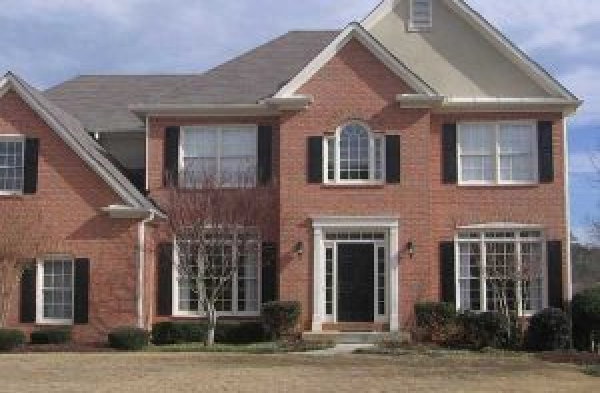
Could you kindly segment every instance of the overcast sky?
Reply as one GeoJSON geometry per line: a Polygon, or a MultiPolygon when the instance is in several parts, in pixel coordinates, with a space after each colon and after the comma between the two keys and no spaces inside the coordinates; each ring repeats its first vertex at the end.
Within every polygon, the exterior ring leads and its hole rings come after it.
{"type": "MultiPolygon", "coordinates": [[[[351,21],[360,20],[377,5],[378,0],[77,0],[0,0],[0,36],[3,40],[0,55],[0,71],[12,70],[39,88],[47,87],[79,74],[200,72],[292,29],[324,29],[341,28],[351,21]]],[[[575,231],[583,237],[587,221],[597,213],[600,217],[600,195],[592,157],[600,145],[600,44],[600,1],[578,0],[467,0],[471,5],[581,98],[586,99],[586,105],[571,122],[570,144],[572,157],[572,207],[575,231]]]]}

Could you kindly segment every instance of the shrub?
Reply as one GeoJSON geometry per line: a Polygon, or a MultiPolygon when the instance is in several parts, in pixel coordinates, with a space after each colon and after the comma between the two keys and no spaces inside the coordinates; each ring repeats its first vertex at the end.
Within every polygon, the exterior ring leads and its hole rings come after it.
{"type": "Polygon", "coordinates": [[[503,314],[496,312],[490,312],[476,313],[467,311],[460,314],[457,319],[462,331],[462,344],[468,347],[478,349],[486,347],[501,348],[507,346],[507,333],[508,321],[503,314]]]}
{"type": "Polygon", "coordinates": [[[149,332],[143,329],[131,327],[122,327],[114,330],[108,334],[108,338],[109,346],[114,349],[130,351],[137,351],[143,349],[148,346],[150,340],[150,336],[149,332]]]}
{"type": "Polygon", "coordinates": [[[70,342],[72,337],[72,332],[70,328],[64,327],[58,328],[45,328],[40,330],[34,331],[30,334],[30,338],[31,344],[64,344],[70,342]]]}
{"type": "Polygon", "coordinates": [[[440,343],[444,343],[447,341],[450,328],[456,317],[455,307],[452,303],[434,302],[424,302],[415,304],[415,315],[418,332],[417,334],[422,341],[431,341],[440,343]]]}
{"type": "Polygon", "coordinates": [[[152,342],[156,345],[165,345],[195,342],[204,342],[206,336],[207,328],[205,323],[196,321],[192,322],[169,322],[160,322],[153,325],[152,332],[152,342]]]}
{"type": "Polygon", "coordinates": [[[600,285],[575,295],[571,303],[571,309],[573,325],[573,335],[575,347],[580,350],[591,350],[595,335],[597,341],[600,336],[600,285]]]}
{"type": "Polygon", "coordinates": [[[269,335],[273,338],[279,338],[283,335],[290,333],[297,324],[301,313],[301,304],[296,301],[276,301],[263,304],[262,307],[261,313],[264,325],[269,335]]]}
{"type": "Polygon", "coordinates": [[[551,351],[565,349],[569,347],[571,331],[568,316],[564,311],[554,308],[547,308],[534,315],[529,322],[525,337],[525,346],[527,350],[536,351],[551,351]]]}
{"type": "Polygon", "coordinates": [[[265,341],[266,333],[263,324],[259,321],[219,321],[217,325],[215,333],[215,342],[225,344],[247,344],[265,341]]]}
{"type": "Polygon", "coordinates": [[[5,352],[10,351],[23,345],[26,343],[26,336],[22,331],[14,329],[0,329],[0,352],[5,352]]]}

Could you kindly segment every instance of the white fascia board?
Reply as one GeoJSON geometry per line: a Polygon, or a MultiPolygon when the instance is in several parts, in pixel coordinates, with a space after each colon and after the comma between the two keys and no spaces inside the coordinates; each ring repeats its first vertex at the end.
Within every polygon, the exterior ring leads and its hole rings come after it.
{"type": "Polygon", "coordinates": [[[133,208],[129,206],[123,205],[111,205],[101,209],[103,212],[108,213],[111,218],[120,219],[143,219],[151,216],[154,211],[146,209],[133,208]]]}
{"type": "Polygon", "coordinates": [[[314,97],[310,95],[295,95],[288,97],[277,97],[267,98],[260,101],[260,102],[277,109],[282,111],[289,110],[299,110],[306,109],[314,101],[314,97]]]}
{"type": "Polygon", "coordinates": [[[142,116],[274,116],[280,114],[277,110],[265,103],[257,103],[255,104],[193,104],[183,105],[171,104],[157,105],[131,105],[128,107],[132,112],[142,116]]]}
{"type": "Polygon", "coordinates": [[[574,114],[583,101],[574,101],[569,99],[555,98],[518,98],[477,97],[473,98],[451,97],[446,97],[441,104],[434,109],[440,112],[467,111],[496,111],[519,112],[535,111],[546,112],[561,112],[568,116],[574,114]]]}
{"type": "Polygon", "coordinates": [[[387,67],[418,93],[426,95],[438,95],[435,91],[417,76],[395,57],[378,41],[358,23],[351,23],[322,51],[310,63],[275,94],[273,98],[288,98],[296,95],[297,90],[308,81],[348,43],[352,39],[356,39],[362,44],[387,67]]]}

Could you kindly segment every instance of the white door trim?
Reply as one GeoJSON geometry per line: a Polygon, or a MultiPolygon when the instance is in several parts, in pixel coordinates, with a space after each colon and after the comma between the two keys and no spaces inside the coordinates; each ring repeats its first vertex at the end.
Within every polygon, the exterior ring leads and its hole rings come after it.
{"type": "Polygon", "coordinates": [[[313,225],[313,305],[312,331],[322,331],[323,324],[326,320],[325,305],[325,279],[324,275],[325,253],[325,232],[329,230],[343,231],[360,229],[381,231],[387,233],[387,265],[389,270],[388,310],[390,331],[394,332],[399,331],[399,268],[398,264],[399,258],[399,218],[390,216],[369,216],[363,217],[333,216],[312,217],[313,225]]]}

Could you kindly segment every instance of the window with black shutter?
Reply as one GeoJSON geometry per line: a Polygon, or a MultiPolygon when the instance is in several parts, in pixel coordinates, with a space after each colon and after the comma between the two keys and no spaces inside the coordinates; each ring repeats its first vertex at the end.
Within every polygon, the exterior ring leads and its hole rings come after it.
{"type": "Polygon", "coordinates": [[[158,247],[157,273],[156,304],[158,316],[170,316],[173,314],[172,306],[173,270],[173,243],[161,243],[158,247]]]}
{"type": "Polygon", "coordinates": [[[179,168],[179,155],[180,133],[180,128],[175,126],[170,126],[165,128],[164,149],[164,186],[178,186],[179,168]]]}
{"type": "Polygon", "coordinates": [[[273,154],[272,150],[273,144],[273,126],[258,126],[257,156],[258,160],[257,167],[257,176],[259,184],[268,184],[272,177],[272,158],[273,154]]]}

